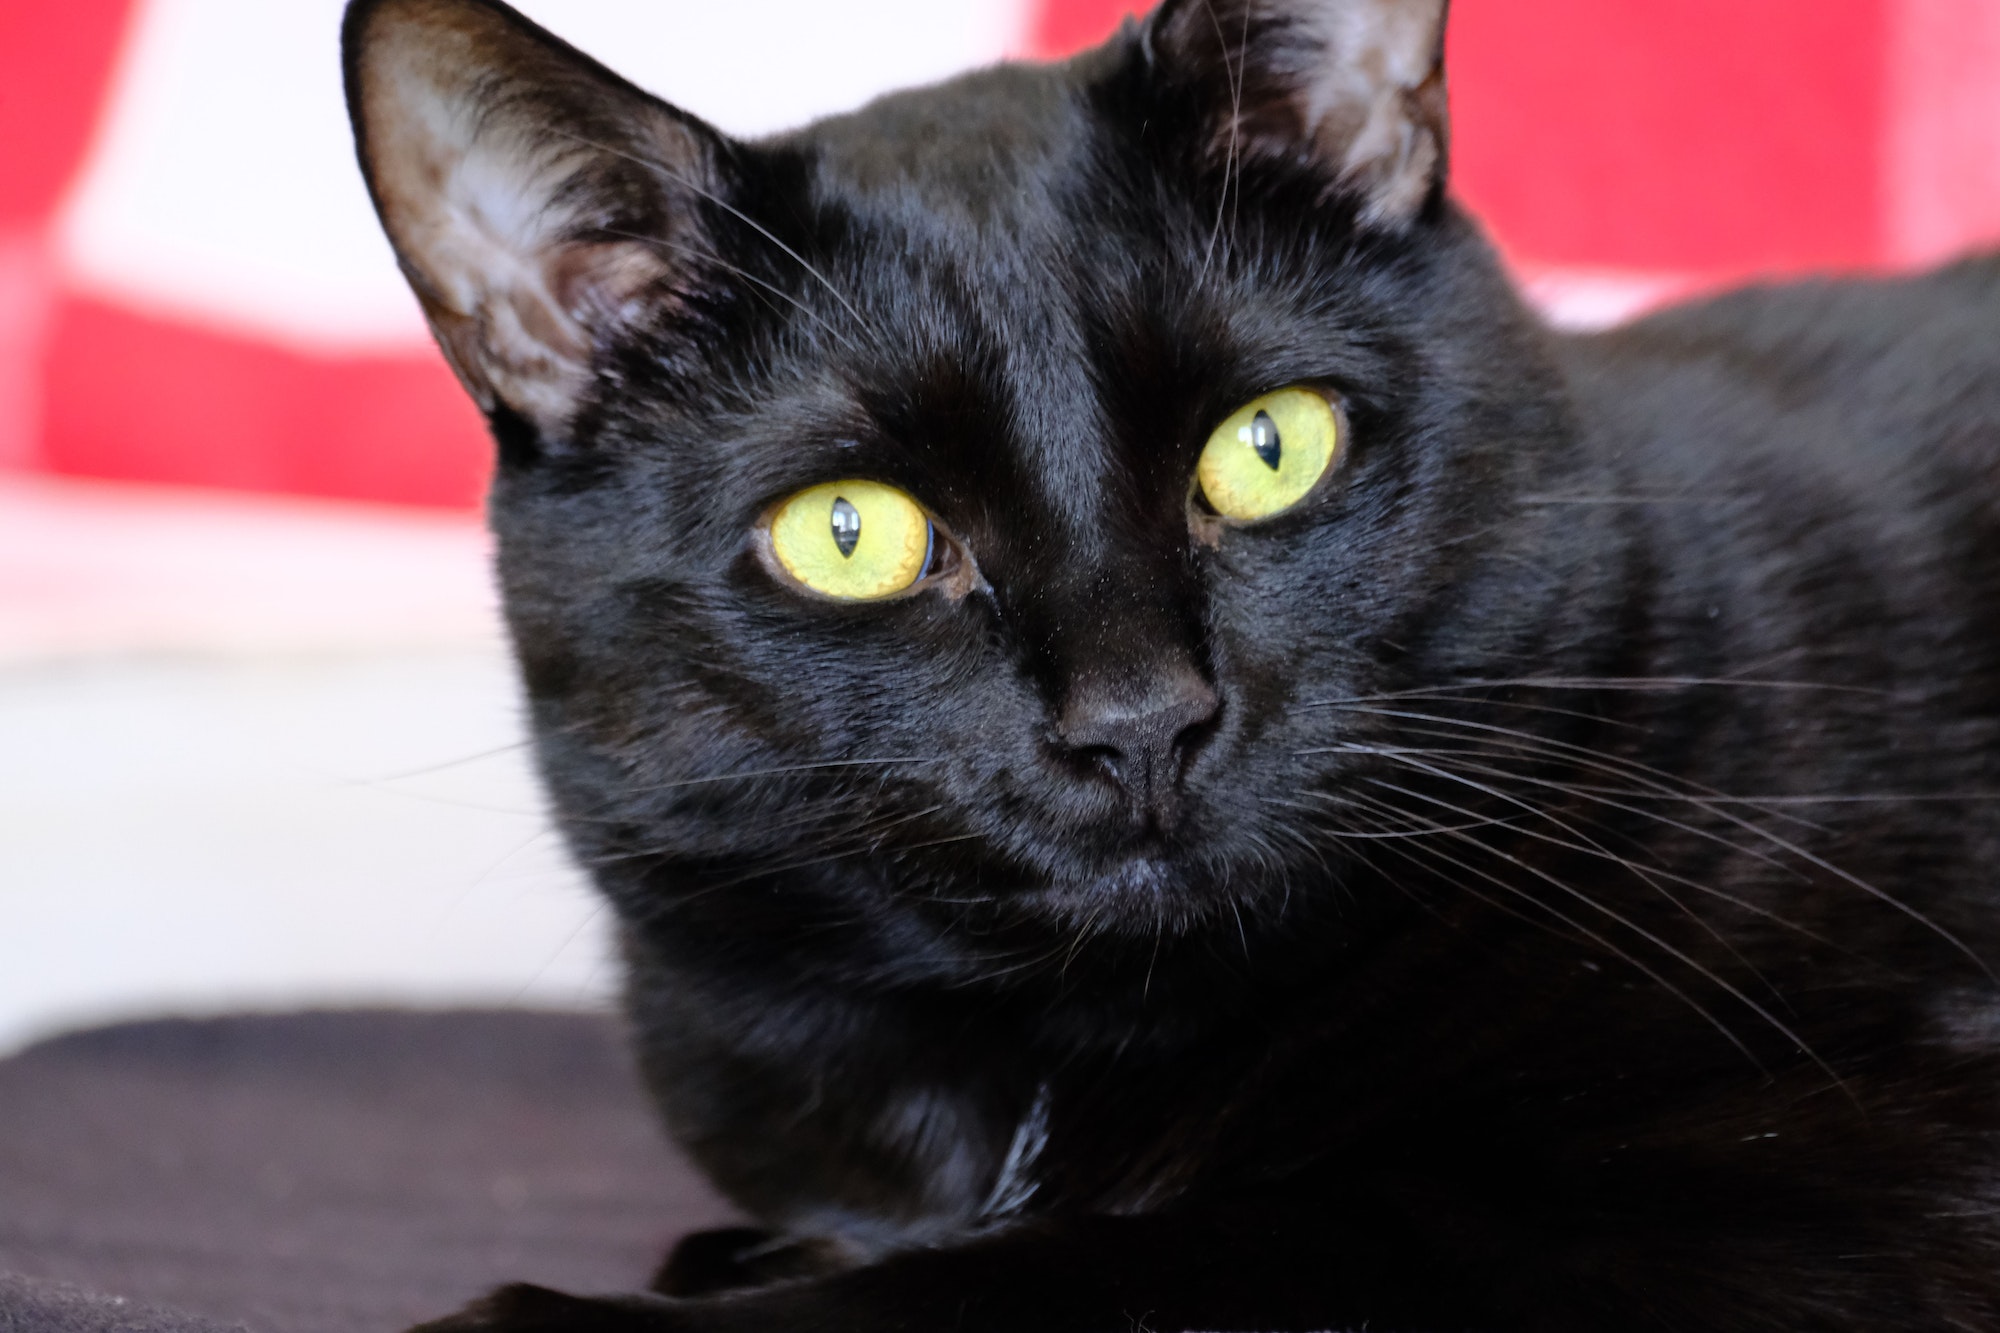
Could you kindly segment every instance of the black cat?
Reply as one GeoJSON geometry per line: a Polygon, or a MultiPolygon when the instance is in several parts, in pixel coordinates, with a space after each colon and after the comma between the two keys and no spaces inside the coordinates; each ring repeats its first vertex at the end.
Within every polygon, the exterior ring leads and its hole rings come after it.
{"type": "Polygon", "coordinates": [[[2000,818],[2000,260],[1974,260],[1917,280],[1748,290],[1595,338],[1558,338],[1522,309],[1477,229],[1445,196],[1444,0],[1176,0],[1070,63],[990,69],[757,144],[736,142],[634,88],[491,0],[357,0],[346,18],[346,80],[364,169],[404,268],[500,449],[491,520],[542,766],[568,839],[620,916],[638,1052],[673,1133],[767,1232],[714,1232],[683,1244],[650,1295],[588,1300],[511,1287],[435,1329],[1473,1332],[2000,1329],[2000,818]]]}

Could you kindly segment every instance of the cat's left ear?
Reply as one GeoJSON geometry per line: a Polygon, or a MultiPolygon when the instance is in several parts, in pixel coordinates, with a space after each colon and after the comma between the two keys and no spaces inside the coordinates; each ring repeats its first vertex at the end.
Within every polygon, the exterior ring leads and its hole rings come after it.
{"type": "Polygon", "coordinates": [[[343,32],[347,93],[360,162],[380,218],[441,348],[467,390],[496,424],[507,413],[530,424],[543,440],[564,440],[591,388],[602,351],[675,303],[689,279],[692,257],[712,251],[701,217],[728,192],[718,164],[732,149],[720,133],[638,89],[496,0],[351,0],[343,32]]]}
{"type": "Polygon", "coordinates": [[[1147,53],[1164,93],[1197,100],[1208,151],[1217,162],[1270,158],[1299,162],[1324,173],[1332,186],[1355,197],[1361,224],[1396,229],[1410,224],[1443,189],[1448,155],[1448,120],[1443,55],[1448,0],[1165,0],[1143,29],[1147,53]]]}

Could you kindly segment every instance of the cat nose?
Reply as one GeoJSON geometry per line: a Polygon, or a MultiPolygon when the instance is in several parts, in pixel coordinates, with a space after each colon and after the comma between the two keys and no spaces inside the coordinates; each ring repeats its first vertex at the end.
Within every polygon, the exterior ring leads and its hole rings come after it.
{"type": "Polygon", "coordinates": [[[1210,730],[1221,706],[1218,694],[1191,666],[1156,675],[1135,689],[1130,682],[1085,682],[1074,688],[1057,718],[1057,734],[1064,746],[1111,777],[1134,803],[1135,811],[1165,827],[1174,816],[1186,763],[1210,730]]]}

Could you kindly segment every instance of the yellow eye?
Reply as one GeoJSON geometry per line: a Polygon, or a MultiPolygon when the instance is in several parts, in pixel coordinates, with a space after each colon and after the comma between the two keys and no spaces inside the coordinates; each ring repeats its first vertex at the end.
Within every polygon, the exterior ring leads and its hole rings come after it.
{"type": "Polygon", "coordinates": [[[1330,468],[1342,444],[1341,418],[1324,393],[1293,387],[1262,396],[1233,413],[1212,434],[1199,459],[1196,474],[1203,495],[1216,512],[1226,518],[1244,522],[1267,518],[1292,507],[1309,493],[1330,468]]]}
{"type": "Polygon", "coordinates": [[[929,519],[912,498],[891,486],[864,480],[847,480],[810,487],[782,503],[767,520],[771,553],[786,572],[804,586],[827,596],[847,600],[880,599],[907,590],[922,576],[930,562],[933,533],[929,519]]]}

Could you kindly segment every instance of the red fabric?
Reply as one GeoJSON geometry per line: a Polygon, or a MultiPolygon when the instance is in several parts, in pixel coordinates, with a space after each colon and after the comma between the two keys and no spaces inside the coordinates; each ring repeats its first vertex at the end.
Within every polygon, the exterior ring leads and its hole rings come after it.
{"type": "Polygon", "coordinates": [[[454,507],[474,507],[483,493],[491,447],[480,417],[437,354],[316,359],[264,343],[146,317],[100,302],[71,298],[58,305],[47,351],[43,460],[51,470],[72,474],[454,507]]]}
{"type": "Polygon", "coordinates": [[[1041,57],[1065,56],[1103,41],[1127,14],[1143,13],[1152,6],[1143,0],[1038,0],[1029,32],[1029,53],[1041,57]]]}
{"type": "Polygon", "coordinates": [[[6,164],[0,172],[0,231],[44,223],[54,209],[82,157],[97,120],[106,82],[128,20],[129,0],[0,0],[0,156],[6,164]]]}
{"type": "Polygon", "coordinates": [[[1456,7],[1449,51],[1454,120],[1454,187],[1514,255],[1532,261],[1732,274],[1874,263],[1883,256],[1882,126],[1885,116],[1887,21],[1883,0],[1678,0],[1672,4],[1625,4],[1594,0],[1510,0],[1456,7]]]}

